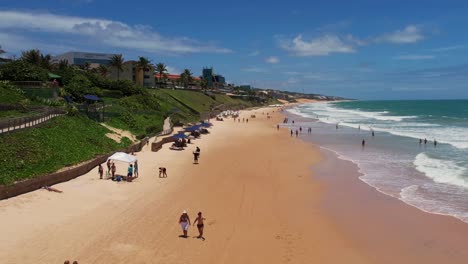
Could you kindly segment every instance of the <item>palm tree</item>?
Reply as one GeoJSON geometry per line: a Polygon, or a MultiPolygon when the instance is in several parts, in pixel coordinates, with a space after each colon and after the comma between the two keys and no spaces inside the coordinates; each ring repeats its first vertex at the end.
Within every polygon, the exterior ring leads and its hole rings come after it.
{"type": "Polygon", "coordinates": [[[51,60],[52,58],[50,54],[44,55],[37,49],[33,49],[31,50],[22,52],[21,59],[22,60],[27,62],[44,68],[49,69],[51,68],[51,60]]]}
{"type": "Polygon", "coordinates": [[[137,63],[137,68],[144,70],[142,71],[147,71],[151,65],[151,63],[149,59],[144,57],[139,57],[139,61],[137,63]]]}
{"type": "Polygon", "coordinates": [[[27,51],[23,51],[20,59],[29,63],[37,65],[40,65],[42,61],[41,55],[40,51],[36,49],[34,49],[27,51]]]}
{"type": "Polygon", "coordinates": [[[188,88],[188,86],[191,82],[192,84],[193,79],[191,71],[189,69],[185,69],[183,73],[181,75],[181,81],[184,86],[184,88],[188,88]]]}
{"type": "Polygon", "coordinates": [[[167,67],[166,65],[162,63],[158,63],[156,66],[156,71],[157,71],[159,75],[159,80],[158,80],[162,85],[162,82],[160,81],[164,80],[167,75],[167,67]]]}
{"type": "MultiPolygon", "coordinates": [[[[145,86],[144,85],[144,80],[145,72],[147,72],[150,68],[152,66],[150,61],[148,58],[144,57],[139,57],[139,61],[136,64],[136,68],[137,70],[136,75],[141,78],[141,85],[145,86]]],[[[139,79],[138,77],[137,80],[139,79]]]]}
{"type": "Polygon", "coordinates": [[[119,77],[120,71],[124,70],[123,69],[124,58],[123,58],[122,54],[118,54],[111,57],[109,65],[116,68],[117,72],[117,78],[119,81],[119,77]]]}
{"type": "Polygon", "coordinates": [[[51,62],[52,58],[50,54],[45,55],[45,57],[42,53],[40,56],[40,66],[46,69],[51,69],[51,62]]]}
{"type": "Polygon", "coordinates": [[[108,73],[108,67],[104,65],[101,64],[97,69],[97,70],[101,76],[106,77],[108,73]]]}

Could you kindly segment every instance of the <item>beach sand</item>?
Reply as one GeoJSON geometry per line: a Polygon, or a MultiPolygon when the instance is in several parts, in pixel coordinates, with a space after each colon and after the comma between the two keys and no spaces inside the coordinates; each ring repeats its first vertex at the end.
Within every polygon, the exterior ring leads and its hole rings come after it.
{"type": "MultiPolygon", "coordinates": [[[[335,172],[354,177],[355,168],[349,167],[334,168],[332,159],[310,144],[289,135],[287,128],[276,129],[276,125],[285,117],[274,108],[245,111],[241,116],[249,119],[249,123],[235,122],[231,119],[215,122],[210,134],[196,140],[183,151],[170,151],[167,143],[158,153],[150,152],[149,147],[138,153],[140,177],[131,183],[98,179],[97,169],[76,179],[53,186],[63,191],[62,194],[40,190],[0,202],[0,263],[61,263],[65,260],[77,260],[82,263],[387,263],[386,257],[399,253],[387,247],[412,235],[410,227],[400,227],[406,222],[398,222],[392,230],[403,230],[407,234],[393,235],[391,243],[384,244],[377,253],[361,237],[377,237],[379,230],[368,229],[351,218],[349,223],[345,220],[357,213],[348,210],[336,209],[334,204],[345,199],[353,199],[353,195],[344,196],[331,192],[333,182],[325,182],[311,172],[313,167],[318,174],[325,168],[328,174],[335,172]],[[199,234],[194,226],[190,228],[188,238],[179,237],[182,233],[177,220],[184,209],[194,221],[197,211],[202,211],[205,218],[205,241],[194,238],[199,234]],[[192,152],[198,145],[201,149],[200,164],[194,165],[192,152]],[[158,178],[158,167],[167,167],[168,178],[158,178]],[[274,111],[270,120],[261,112],[274,111]],[[250,118],[251,113],[256,113],[257,118],[250,118]],[[336,211],[345,213],[336,216],[336,211]]],[[[435,216],[453,232],[464,228],[451,218],[435,216]]],[[[416,261],[425,251],[412,251],[410,247],[405,253],[413,263],[436,263],[416,261]]],[[[451,252],[435,251],[441,256],[446,255],[449,263],[458,263],[460,252],[453,258],[451,252]]],[[[374,214],[373,207],[359,211],[360,217],[374,214]]],[[[117,172],[124,173],[127,165],[117,163],[117,172]]],[[[413,248],[420,249],[417,243],[425,243],[415,235],[413,248]]],[[[380,224],[391,223],[392,219],[376,219],[380,224]]],[[[412,212],[421,213],[411,207],[412,212]]]]}

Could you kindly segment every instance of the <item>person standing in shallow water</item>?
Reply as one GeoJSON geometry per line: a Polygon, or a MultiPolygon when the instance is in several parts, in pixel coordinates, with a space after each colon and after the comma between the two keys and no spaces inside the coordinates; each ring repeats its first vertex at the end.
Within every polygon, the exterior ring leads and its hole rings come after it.
{"type": "Polygon", "coordinates": [[[437,142],[434,138],[434,147],[437,147],[437,142]]]}
{"type": "Polygon", "coordinates": [[[427,143],[427,139],[425,137],[424,142],[425,146],[427,143]]]}

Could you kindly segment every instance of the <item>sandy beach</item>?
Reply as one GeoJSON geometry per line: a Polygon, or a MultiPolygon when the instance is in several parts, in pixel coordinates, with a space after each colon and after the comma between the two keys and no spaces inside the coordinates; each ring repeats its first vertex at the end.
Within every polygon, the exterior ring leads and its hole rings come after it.
{"type": "MultiPolygon", "coordinates": [[[[138,153],[140,177],[131,183],[99,180],[97,169],[71,181],[56,185],[63,193],[57,193],[40,190],[0,202],[0,257],[1,263],[61,263],[65,260],[77,260],[81,263],[393,263],[397,260],[403,263],[462,263],[467,259],[468,225],[449,217],[429,215],[379,194],[357,181],[348,182],[355,176],[356,167],[340,163],[332,156],[326,155],[317,147],[289,135],[288,128],[275,129],[285,116],[275,108],[242,111],[241,118],[248,118],[250,122],[215,121],[210,134],[192,142],[184,151],[170,151],[168,143],[158,152],[153,152],[147,147],[138,153]],[[179,237],[182,233],[177,221],[183,210],[187,210],[192,222],[198,211],[202,211],[205,218],[205,240],[197,239],[196,227],[190,227],[188,239],[179,237]],[[194,165],[192,152],[198,146],[201,150],[200,164],[194,165]],[[158,178],[158,167],[167,167],[168,178],[158,178]],[[382,212],[381,206],[394,208],[390,215],[382,212]],[[341,179],[332,175],[346,178],[345,183],[354,186],[347,191],[341,179]],[[373,200],[371,205],[362,207],[364,199],[373,200]],[[267,111],[274,118],[266,119],[267,111]],[[254,112],[257,118],[249,118],[254,112]]],[[[124,173],[127,165],[117,163],[117,172],[124,173]]]]}

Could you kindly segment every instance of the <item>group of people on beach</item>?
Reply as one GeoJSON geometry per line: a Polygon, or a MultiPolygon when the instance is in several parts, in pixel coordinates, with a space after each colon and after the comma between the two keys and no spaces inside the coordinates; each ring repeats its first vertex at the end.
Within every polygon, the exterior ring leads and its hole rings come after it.
{"type": "MultiPolygon", "coordinates": [[[[117,178],[115,174],[116,172],[116,167],[115,163],[110,161],[109,159],[106,163],[107,167],[107,176],[111,176],[111,179],[117,181],[122,181],[122,176],[118,175],[117,174],[117,178]]],[[[132,181],[134,177],[135,178],[138,178],[139,174],[138,166],[138,162],[136,161],[135,160],[134,164],[130,164],[127,170],[127,181],[132,181]]],[[[104,179],[103,178],[104,169],[100,163],[98,166],[98,173],[100,177],[100,179],[104,179]]]]}
{"type": "MultiPolygon", "coordinates": [[[[183,233],[184,234],[179,237],[187,238],[188,236],[188,230],[191,224],[190,218],[188,215],[186,210],[184,210],[179,218],[179,223],[182,229],[183,233]]],[[[202,216],[202,212],[198,212],[197,216],[194,221],[193,224],[194,226],[196,223],[199,233],[200,234],[196,237],[199,239],[206,240],[203,236],[204,226],[204,220],[206,220],[207,219],[202,216]]]]}

